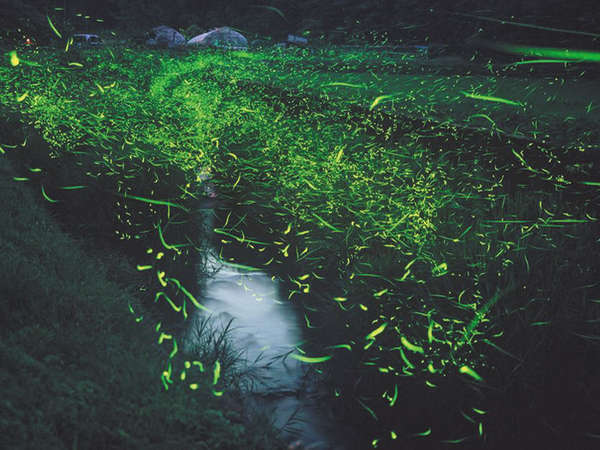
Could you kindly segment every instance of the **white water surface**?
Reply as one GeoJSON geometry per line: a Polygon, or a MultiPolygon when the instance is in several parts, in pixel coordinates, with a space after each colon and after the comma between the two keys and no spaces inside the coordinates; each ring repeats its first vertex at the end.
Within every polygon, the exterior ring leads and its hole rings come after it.
{"type": "MultiPolygon", "coordinates": [[[[234,349],[241,352],[243,364],[252,371],[254,381],[248,393],[248,398],[255,406],[268,414],[275,425],[289,441],[301,441],[303,446],[289,448],[320,449],[343,449],[335,435],[333,420],[329,418],[317,397],[317,388],[310,380],[310,365],[289,357],[290,353],[300,353],[295,349],[303,342],[303,327],[298,310],[288,301],[285,290],[275,278],[260,270],[248,270],[230,265],[218,257],[210,244],[205,242],[201,266],[198,270],[201,295],[198,300],[209,309],[210,313],[198,309],[191,315],[186,346],[193,346],[194,327],[199,327],[209,314],[212,319],[212,325],[217,329],[224,329],[231,320],[229,340],[234,349]]],[[[212,209],[203,209],[202,224],[206,231],[212,232],[214,217],[212,209]]]]}

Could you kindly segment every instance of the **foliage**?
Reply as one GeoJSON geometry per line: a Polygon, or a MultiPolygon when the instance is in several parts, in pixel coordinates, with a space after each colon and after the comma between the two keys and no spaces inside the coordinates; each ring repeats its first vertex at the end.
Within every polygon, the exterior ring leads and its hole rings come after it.
{"type": "Polygon", "coordinates": [[[153,1],[149,0],[110,0],[101,3],[89,0],[70,0],[59,2],[44,0],[2,0],[2,10],[7,12],[0,20],[0,29],[9,30],[21,29],[27,33],[33,33],[41,42],[52,36],[44,25],[47,13],[64,27],[73,30],[99,32],[107,27],[120,29],[127,36],[132,30],[147,30],[156,25],[165,24],[181,29],[196,25],[204,29],[227,25],[252,33],[266,34],[279,39],[290,33],[306,33],[313,39],[324,37],[333,42],[432,42],[463,46],[468,39],[477,36],[491,40],[523,41],[529,44],[548,45],[565,45],[590,44],[574,35],[563,34],[487,21],[472,16],[481,16],[499,20],[519,21],[538,26],[592,32],[599,27],[595,0],[584,0],[568,3],[558,0],[503,1],[485,0],[481,1],[462,0],[449,3],[438,0],[338,0],[326,2],[314,0],[272,0],[259,3],[246,0],[232,0],[225,2],[186,0],[153,1]],[[473,14],[469,18],[459,14],[473,14]]]}

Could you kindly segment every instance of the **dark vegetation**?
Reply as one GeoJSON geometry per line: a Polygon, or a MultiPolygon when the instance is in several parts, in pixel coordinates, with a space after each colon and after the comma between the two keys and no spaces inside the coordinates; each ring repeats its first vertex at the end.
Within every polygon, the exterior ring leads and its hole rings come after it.
{"type": "Polygon", "coordinates": [[[201,384],[193,396],[182,382],[164,390],[158,375],[164,370],[169,351],[156,344],[157,335],[150,321],[153,313],[141,304],[142,298],[134,280],[141,281],[121,251],[92,245],[87,229],[86,240],[67,236],[26,184],[15,182],[12,177],[18,173],[6,158],[2,158],[0,171],[2,220],[0,243],[2,255],[1,274],[2,342],[0,346],[2,393],[1,435],[0,443],[3,448],[26,449],[92,448],[223,449],[277,447],[275,438],[265,436],[262,429],[245,428],[239,411],[227,410],[210,392],[207,379],[189,370],[188,382],[201,384]]]}
{"type": "MultiPolygon", "coordinates": [[[[314,368],[329,393],[322,403],[340,420],[364,430],[358,448],[595,448],[600,440],[600,372],[599,208],[597,79],[578,64],[541,73],[504,70],[506,60],[479,58],[452,70],[393,55],[354,51],[204,53],[144,51],[115,46],[98,51],[64,52],[62,48],[19,50],[20,64],[0,67],[2,126],[2,368],[3,394],[2,438],[8,447],[137,448],[277,448],[272,429],[249,423],[244,411],[231,412],[242,378],[222,339],[207,333],[207,345],[186,356],[174,345],[194,304],[195,208],[202,195],[195,174],[210,166],[221,197],[218,214],[224,256],[235,245],[251,256],[240,263],[260,264],[289,283],[289,298],[304,310],[310,340],[301,349],[311,356],[332,358],[314,368]],[[223,363],[221,381],[213,382],[216,362],[223,363]],[[185,358],[203,363],[186,369],[185,358]],[[507,96],[513,104],[488,99],[507,96]],[[439,84],[422,88],[428,77],[439,84]]],[[[270,4],[298,22],[281,26],[281,15],[233,2],[177,9],[135,2],[115,2],[102,13],[106,26],[121,27],[135,15],[140,27],[153,25],[156,17],[178,27],[228,25],[264,30],[328,33],[339,26],[346,42],[374,30],[373,41],[390,40],[465,42],[481,23],[468,20],[442,33],[439,2],[351,2],[270,4]],[[401,29],[394,29],[389,11],[409,11],[401,29]]],[[[586,3],[573,3],[556,13],[551,2],[502,2],[502,6],[454,2],[473,13],[560,28],[594,29],[596,19],[586,3]]],[[[508,38],[537,44],[598,46],[582,36],[512,28],[508,38]]],[[[43,5],[25,1],[5,29],[20,25],[50,37],[43,5]]],[[[497,37],[505,25],[486,22],[485,40],[497,37]]],[[[76,29],[72,17],[63,25],[76,29]]]]}
{"type": "Polygon", "coordinates": [[[235,0],[220,2],[205,0],[179,0],[163,1],[141,0],[109,0],[102,2],[87,0],[68,0],[61,2],[49,0],[1,0],[0,7],[3,11],[0,28],[7,31],[20,29],[43,40],[53,37],[46,24],[46,14],[51,14],[63,28],[81,31],[121,30],[126,36],[133,29],[148,29],[152,26],[166,24],[180,29],[200,32],[212,27],[230,25],[249,33],[256,33],[280,39],[290,32],[303,33],[314,39],[324,37],[335,43],[371,43],[428,42],[461,46],[474,38],[525,43],[531,45],[568,45],[576,47],[597,48],[597,43],[591,43],[589,36],[554,32],[538,28],[523,28],[482,19],[481,17],[525,23],[540,27],[565,29],[580,32],[597,32],[600,25],[597,4],[594,0],[580,0],[569,2],[558,0],[508,0],[500,2],[493,0],[461,0],[457,1],[429,0],[364,0],[334,0],[327,2],[315,0],[274,0],[262,2],[235,0]]]}

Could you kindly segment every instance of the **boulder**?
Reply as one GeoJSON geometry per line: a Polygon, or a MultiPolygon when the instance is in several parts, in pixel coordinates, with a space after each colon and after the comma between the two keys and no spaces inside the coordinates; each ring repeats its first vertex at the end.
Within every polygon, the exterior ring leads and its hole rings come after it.
{"type": "Polygon", "coordinates": [[[219,48],[238,50],[246,50],[248,47],[248,40],[241,34],[228,27],[220,27],[194,37],[187,42],[187,46],[197,46],[219,48]]]}
{"type": "Polygon", "coordinates": [[[152,29],[149,37],[146,42],[147,45],[165,48],[174,48],[183,46],[186,42],[184,36],[176,30],[167,26],[162,25],[152,29]]]}

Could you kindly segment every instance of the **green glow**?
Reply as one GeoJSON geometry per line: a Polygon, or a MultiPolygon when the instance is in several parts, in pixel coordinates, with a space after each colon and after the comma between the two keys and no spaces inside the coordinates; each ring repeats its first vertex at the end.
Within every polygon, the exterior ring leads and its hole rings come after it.
{"type": "Polygon", "coordinates": [[[8,53],[10,60],[10,65],[14,67],[18,66],[21,61],[20,61],[16,51],[14,50],[12,50],[12,51],[8,53]]]}
{"type": "Polygon", "coordinates": [[[499,43],[501,44],[494,44],[494,47],[504,52],[514,54],[531,57],[536,57],[550,59],[557,59],[584,62],[600,62],[600,52],[581,50],[567,49],[548,47],[542,47],[524,46],[499,43]]]}
{"type": "Polygon", "coordinates": [[[176,339],[173,339],[173,349],[169,355],[169,359],[172,359],[178,351],[178,349],[176,339]]]}
{"type": "Polygon", "coordinates": [[[577,62],[572,60],[558,59],[537,59],[539,60],[519,61],[508,64],[504,67],[510,67],[514,66],[514,67],[523,65],[546,64],[567,64],[577,62]]]}
{"type": "Polygon", "coordinates": [[[461,374],[465,374],[471,377],[477,381],[483,381],[482,377],[477,374],[473,369],[467,366],[462,366],[458,369],[461,374]]]}
{"type": "Polygon", "coordinates": [[[45,186],[41,185],[41,191],[44,198],[46,200],[51,203],[56,203],[59,201],[54,199],[53,199],[49,197],[45,191],[44,187],[45,186]]]}
{"type": "Polygon", "coordinates": [[[424,352],[423,348],[417,345],[415,345],[411,343],[407,340],[405,336],[401,336],[401,343],[409,350],[413,352],[423,354],[424,352]]]}
{"type": "Polygon", "coordinates": [[[85,189],[88,187],[86,186],[81,185],[78,185],[74,186],[62,186],[57,189],[68,190],[74,190],[85,189]]]}
{"type": "Polygon", "coordinates": [[[176,312],[180,312],[182,308],[183,307],[175,305],[173,301],[170,299],[168,295],[161,291],[162,292],[158,292],[155,296],[155,303],[160,297],[164,297],[165,299],[176,312]]]}
{"type": "Polygon", "coordinates": [[[419,433],[415,433],[414,436],[421,437],[425,437],[431,435],[432,431],[431,428],[428,428],[428,429],[424,431],[419,433]]]}
{"type": "Polygon", "coordinates": [[[308,363],[311,364],[324,362],[332,358],[332,356],[330,355],[315,357],[309,357],[293,353],[289,356],[291,357],[302,362],[308,363]]]}
{"type": "Polygon", "coordinates": [[[62,39],[62,35],[56,28],[52,22],[49,16],[47,16],[47,20],[52,30],[58,37],[62,39]]]}
{"type": "Polygon", "coordinates": [[[383,95],[376,97],[370,105],[368,110],[372,111],[377,105],[383,101],[391,99],[396,97],[400,95],[401,94],[390,94],[386,95],[383,95]]]}
{"type": "Polygon", "coordinates": [[[188,209],[178,204],[172,202],[152,199],[126,193],[121,195],[122,197],[136,200],[147,203],[152,204],[167,206],[180,209],[186,212],[190,212],[188,209]]]}
{"type": "Polygon", "coordinates": [[[521,103],[506,99],[498,97],[482,95],[472,93],[468,93],[463,91],[461,92],[465,97],[474,99],[506,104],[514,106],[523,106],[521,103]]]}
{"type": "Polygon", "coordinates": [[[162,332],[161,333],[160,337],[159,335],[158,343],[161,344],[162,344],[164,340],[168,340],[172,339],[172,335],[162,332]]]}
{"type": "Polygon", "coordinates": [[[345,349],[351,351],[352,349],[352,347],[348,344],[339,344],[335,345],[324,347],[328,349],[333,349],[340,348],[345,349]]]}
{"type": "Polygon", "coordinates": [[[355,88],[366,88],[367,86],[363,84],[360,85],[356,84],[349,83],[343,82],[332,82],[330,83],[326,83],[321,85],[321,87],[339,86],[355,88]]]}
{"type": "Polygon", "coordinates": [[[219,361],[217,360],[215,363],[213,373],[213,380],[212,384],[215,385],[216,385],[220,377],[221,371],[221,366],[219,361]]]}
{"type": "Polygon", "coordinates": [[[361,399],[357,399],[358,403],[370,414],[373,419],[378,420],[378,418],[374,411],[364,403],[361,399]]]}
{"type": "Polygon", "coordinates": [[[320,223],[324,225],[328,228],[335,232],[340,233],[344,232],[343,231],[335,227],[326,221],[321,217],[315,213],[312,213],[312,215],[318,219],[320,223]]]}
{"type": "Polygon", "coordinates": [[[365,336],[365,340],[371,340],[375,339],[375,337],[382,333],[386,328],[388,324],[387,322],[381,325],[365,336]]]}
{"type": "Polygon", "coordinates": [[[578,30],[573,30],[550,27],[543,26],[520,22],[518,22],[501,19],[464,13],[450,12],[449,14],[461,16],[474,18],[480,20],[516,26],[520,27],[536,29],[555,32],[579,35],[594,37],[596,38],[600,37],[600,34],[589,32],[582,31],[578,30]]]}
{"type": "Polygon", "coordinates": [[[394,406],[397,400],[398,396],[398,387],[396,383],[394,386],[394,393],[391,399],[390,400],[389,406],[392,407],[394,406]]]}
{"type": "Polygon", "coordinates": [[[183,286],[181,284],[177,279],[171,278],[167,278],[166,281],[171,282],[173,282],[184,295],[193,303],[196,308],[201,309],[208,312],[212,312],[208,308],[198,302],[194,296],[183,286]]]}

